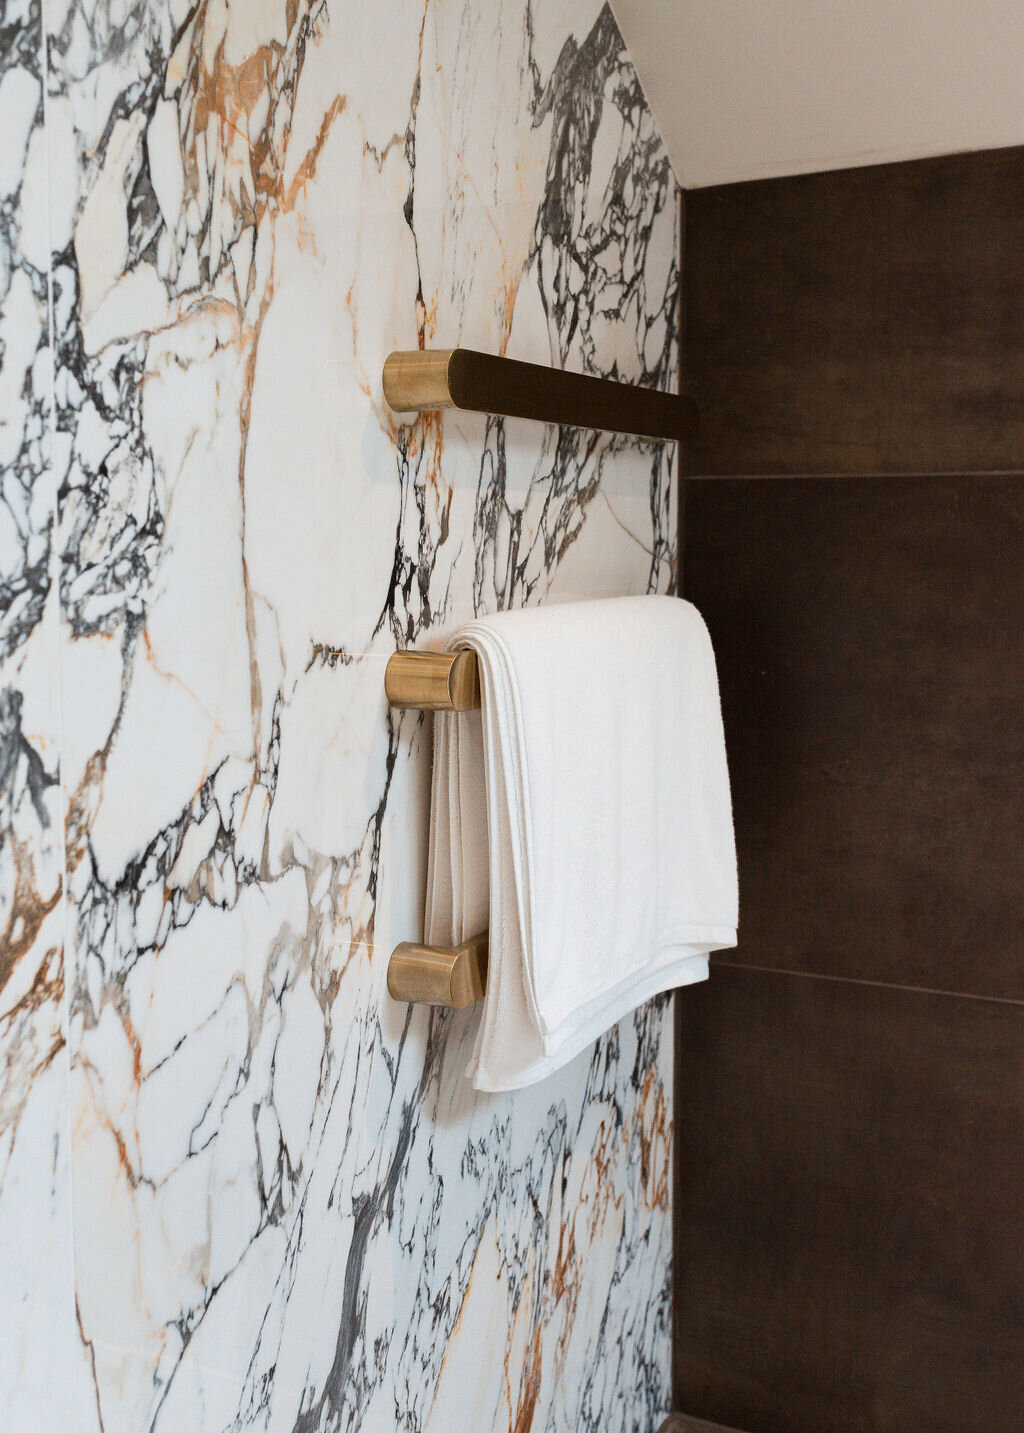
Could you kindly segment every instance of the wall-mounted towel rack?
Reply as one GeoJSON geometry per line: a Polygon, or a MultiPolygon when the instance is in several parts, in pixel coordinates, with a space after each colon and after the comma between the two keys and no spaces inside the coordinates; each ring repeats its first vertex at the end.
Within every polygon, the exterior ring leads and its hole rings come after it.
{"type": "MultiPolygon", "coordinates": [[[[383,369],[384,394],[391,408],[399,412],[454,408],[669,440],[680,440],[693,436],[698,427],[696,405],[689,398],[458,348],[449,350],[396,352],[388,356],[383,369]]],[[[393,999],[463,1008],[483,997],[486,977],[488,942],[486,931],[450,949],[403,942],[393,951],[388,968],[388,989],[393,999]]],[[[474,652],[441,653],[401,651],[390,656],[385,673],[385,693],[392,707],[464,713],[481,705],[478,663],[474,652]]]]}
{"type": "MultiPolygon", "coordinates": [[[[481,999],[485,989],[488,948],[488,932],[482,932],[454,947],[440,947],[404,942],[395,947],[389,962],[387,981],[389,994],[396,1000],[464,1008],[481,999]]],[[[464,712],[480,707],[481,701],[477,653],[468,650],[452,653],[397,651],[389,659],[385,673],[385,692],[390,705],[397,708],[464,712]]]]}
{"type": "Polygon", "coordinates": [[[656,439],[681,440],[695,436],[698,425],[697,405],[687,397],[459,348],[445,350],[393,352],[385,361],[383,372],[384,395],[392,409],[399,412],[424,411],[452,407],[470,411],[584,427],[656,439]]]}

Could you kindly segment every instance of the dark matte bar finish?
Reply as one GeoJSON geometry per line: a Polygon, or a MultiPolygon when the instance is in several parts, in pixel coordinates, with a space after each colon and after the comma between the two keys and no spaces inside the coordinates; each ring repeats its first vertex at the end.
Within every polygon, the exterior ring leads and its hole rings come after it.
{"type": "Polygon", "coordinates": [[[653,438],[682,440],[691,438],[697,430],[697,407],[692,399],[630,384],[592,377],[463,349],[454,350],[449,366],[449,385],[454,405],[464,409],[653,438]]]}

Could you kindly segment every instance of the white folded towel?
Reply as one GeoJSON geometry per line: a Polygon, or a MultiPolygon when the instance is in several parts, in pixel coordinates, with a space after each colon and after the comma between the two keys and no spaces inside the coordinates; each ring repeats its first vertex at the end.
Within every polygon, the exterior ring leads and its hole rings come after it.
{"type": "Polygon", "coordinates": [[[480,1090],[506,1090],[531,1084],[566,1062],[635,1006],[664,990],[707,978],[709,952],[735,945],[738,907],[734,835],[715,662],[706,627],[694,606],[677,598],[648,596],[575,603],[501,613],[471,622],[454,632],[447,649],[471,648],[477,653],[483,693],[483,711],[435,716],[431,838],[426,909],[427,942],[452,945],[489,926],[489,965],[482,1017],[468,1073],[480,1090]]]}

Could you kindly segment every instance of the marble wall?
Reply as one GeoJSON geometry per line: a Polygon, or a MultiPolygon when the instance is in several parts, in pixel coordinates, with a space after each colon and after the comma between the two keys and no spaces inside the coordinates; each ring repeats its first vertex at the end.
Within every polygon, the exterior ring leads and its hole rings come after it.
{"type": "Polygon", "coordinates": [[[643,1008],[553,1078],[514,1097],[475,1095],[464,1076],[475,1016],[396,1006],[383,986],[390,945],[418,933],[424,880],[429,731],[424,717],[385,708],[382,667],[394,645],[432,645],[471,613],[587,595],[666,590],[674,579],[674,456],[668,447],[455,414],[402,424],[383,404],[380,365],[392,347],[468,345],[669,388],[677,375],[678,190],[611,12],[590,0],[112,0],[4,0],[0,15],[0,1267],[0,1425],[11,1433],[254,1430],[653,1430],[669,1402],[669,1046],[666,1002],[643,1008]]]}

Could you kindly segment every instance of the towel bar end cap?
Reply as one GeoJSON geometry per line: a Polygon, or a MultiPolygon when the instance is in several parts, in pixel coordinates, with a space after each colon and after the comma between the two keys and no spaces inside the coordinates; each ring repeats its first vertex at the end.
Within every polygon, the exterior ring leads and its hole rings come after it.
{"type": "Polygon", "coordinates": [[[479,707],[481,703],[478,663],[475,652],[464,650],[453,653],[399,651],[390,656],[385,672],[385,694],[392,707],[442,711],[465,712],[479,707]]]}
{"type": "Polygon", "coordinates": [[[412,1003],[424,1003],[462,1009],[482,999],[485,991],[488,948],[488,934],[483,932],[452,948],[430,946],[404,942],[396,947],[389,961],[387,977],[388,991],[393,1000],[412,1003]]]}
{"type": "Polygon", "coordinates": [[[394,351],[385,360],[382,378],[384,395],[392,410],[398,412],[419,412],[454,406],[449,380],[449,363],[455,349],[394,351]]]}

